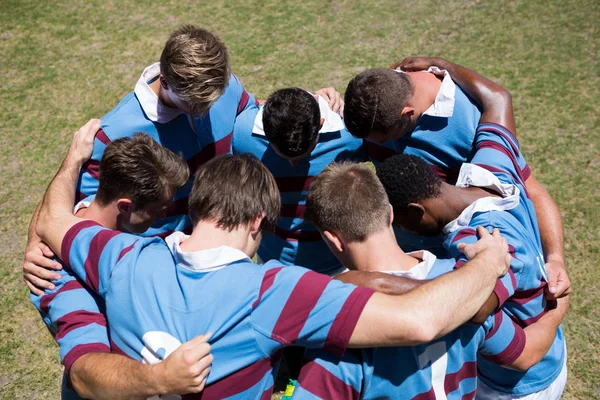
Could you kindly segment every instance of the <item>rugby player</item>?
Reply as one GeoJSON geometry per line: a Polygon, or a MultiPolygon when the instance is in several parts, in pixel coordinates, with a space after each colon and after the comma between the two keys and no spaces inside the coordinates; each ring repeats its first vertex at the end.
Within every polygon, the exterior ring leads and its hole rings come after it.
{"type": "MultiPolygon", "coordinates": [[[[461,165],[472,158],[475,133],[481,116],[481,96],[497,97],[504,94],[494,83],[477,74],[469,75],[478,94],[468,93],[460,82],[457,86],[452,79],[458,80],[459,66],[439,58],[410,57],[385,69],[381,68],[364,71],[350,81],[345,94],[345,123],[351,133],[360,138],[367,138],[369,156],[376,164],[397,153],[416,155],[424,159],[442,180],[452,183],[456,181],[461,165]]],[[[528,168],[521,171],[526,182],[527,190],[538,211],[545,210],[538,217],[547,271],[549,275],[548,296],[554,298],[568,294],[571,288],[564,264],[562,223],[559,210],[545,189],[533,176],[528,168]]],[[[442,256],[447,256],[441,244],[441,238],[422,238],[398,229],[397,234],[399,242],[406,250],[429,249],[442,256]]]]}
{"type": "Polygon", "coordinates": [[[498,277],[506,272],[509,263],[506,242],[495,232],[462,249],[473,258],[457,271],[426,283],[403,296],[389,296],[332,280],[328,277],[299,267],[284,267],[274,260],[262,265],[253,264],[251,259],[259,245],[262,231],[272,229],[279,215],[280,197],[274,178],[256,158],[250,155],[220,156],[199,167],[190,196],[189,209],[194,228],[190,237],[178,231],[166,239],[167,244],[158,238],[145,238],[104,228],[93,222],[73,216],[71,208],[79,169],[91,152],[81,151],[87,140],[77,140],[62,166],[45,195],[37,224],[37,233],[64,262],[94,291],[105,298],[113,351],[120,351],[137,360],[158,361],[196,333],[213,332],[210,341],[214,359],[202,398],[268,398],[272,390],[273,372],[280,350],[294,344],[314,348],[323,348],[341,355],[348,346],[379,346],[424,343],[449,332],[469,319],[489,296],[498,277]]]}
{"type": "MultiPolygon", "coordinates": [[[[308,352],[293,399],[331,398],[333,392],[339,399],[370,398],[382,398],[431,399],[472,397],[477,387],[477,352],[493,362],[521,370],[528,369],[542,358],[551,346],[557,329],[567,308],[567,298],[560,300],[560,308],[545,314],[540,320],[524,329],[515,323],[501,309],[488,317],[482,326],[468,324],[433,342],[417,346],[349,351],[341,358],[320,350],[308,352]]],[[[372,169],[364,165],[348,163],[335,163],[329,165],[312,183],[308,197],[306,217],[315,224],[336,256],[351,269],[386,272],[393,275],[408,276],[418,279],[430,279],[453,270],[455,263],[453,259],[439,259],[428,251],[404,253],[397,243],[391,223],[393,215],[385,190],[372,169]]]]}

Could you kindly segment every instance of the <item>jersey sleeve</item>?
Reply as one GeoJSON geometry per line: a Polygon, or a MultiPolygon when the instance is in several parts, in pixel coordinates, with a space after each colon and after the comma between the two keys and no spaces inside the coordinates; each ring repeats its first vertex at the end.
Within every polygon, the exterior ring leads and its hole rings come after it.
{"type": "MultiPolygon", "coordinates": [[[[512,258],[510,268],[506,274],[498,280],[494,288],[494,293],[498,299],[498,309],[514,294],[517,288],[517,275],[523,270],[523,263],[514,256],[514,250],[511,253],[512,258]]],[[[449,253],[452,258],[456,259],[456,263],[455,268],[459,268],[468,261],[464,254],[458,250],[458,243],[473,244],[478,240],[477,233],[474,228],[468,227],[463,227],[454,233],[448,248],[449,253]]],[[[491,233],[494,227],[490,225],[484,225],[487,230],[491,233]]],[[[501,234],[503,233],[501,228],[501,234]]]]}
{"type": "Polygon", "coordinates": [[[67,231],[61,246],[61,253],[65,266],[71,269],[93,292],[104,295],[108,287],[112,271],[123,255],[132,248],[139,237],[129,234],[104,228],[92,221],[85,220],[76,224],[67,231]]]}
{"type": "Polygon", "coordinates": [[[91,158],[83,164],[77,185],[77,196],[76,201],[82,200],[89,196],[96,195],[99,183],[99,165],[105,149],[110,140],[104,131],[101,128],[97,133],[94,142],[93,150],[91,158]]]}
{"type": "Polygon", "coordinates": [[[474,146],[475,152],[470,162],[488,170],[498,177],[501,181],[506,183],[523,185],[530,175],[530,170],[521,152],[518,140],[510,131],[503,126],[491,123],[485,123],[479,125],[476,131],[474,146]]]}
{"type": "Polygon", "coordinates": [[[258,103],[254,96],[245,90],[240,80],[236,75],[232,73],[231,76],[231,80],[230,84],[234,83],[234,84],[238,86],[238,90],[240,91],[240,96],[238,104],[237,109],[236,115],[238,116],[246,110],[251,107],[257,107],[258,103]]]}
{"type": "Polygon", "coordinates": [[[335,393],[337,398],[344,399],[359,399],[361,394],[361,388],[363,387],[364,373],[360,350],[347,351],[341,359],[323,350],[308,350],[305,356],[298,380],[292,396],[293,400],[301,400],[330,399],[332,394],[335,393]]]}
{"type": "Polygon", "coordinates": [[[102,311],[104,307],[103,300],[86,288],[66,268],[56,272],[61,275],[61,279],[53,281],[55,289],[51,291],[47,291],[41,296],[30,294],[30,300],[38,310],[48,328],[59,346],[59,350],[61,361],[65,366],[67,378],[74,362],[83,355],[93,352],[110,352],[110,344],[108,334],[106,318],[102,311]]]}
{"type": "Polygon", "coordinates": [[[486,332],[484,341],[479,350],[480,355],[487,360],[498,365],[508,365],[513,363],[522,353],[525,347],[526,341],[526,336],[524,330],[518,325],[502,310],[498,310],[491,315],[483,325],[486,332]]]}
{"type": "Polygon", "coordinates": [[[346,349],[357,322],[364,307],[373,293],[371,289],[362,288],[336,281],[327,276],[299,267],[279,267],[270,269],[265,273],[257,299],[253,305],[252,320],[254,328],[260,336],[259,344],[267,355],[274,349],[281,346],[294,345],[310,348],[323,348],[337,355],[342,355],[346,349]]]}

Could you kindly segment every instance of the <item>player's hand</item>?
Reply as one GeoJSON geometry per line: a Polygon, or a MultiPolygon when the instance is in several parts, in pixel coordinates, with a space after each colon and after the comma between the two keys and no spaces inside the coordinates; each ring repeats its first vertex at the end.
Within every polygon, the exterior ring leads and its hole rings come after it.
{"type": "Polygon", "coordinates": [[[328,88],[323,88],[316,91],[315,94],[317,94],[324,98],[328,103],[331,110],[335,112],[339,112],[339,115],[343,117],[344,103],[340,93],[336,91],[332,86],[328,88]]]}
{"type": "Polygon", "coordinates": [[[91,157],[93,149],[94,139],[96,134],[100,128],[102,122],[98,119],[90,119],[87,123],[75,132],[73,138],[69,152],[69,156],[82,163],[86,161],[91,157]]]}
{"type": "Polygon", "coordinates": [[[569,295],[572,289],[570,281],[563,261],[555,260],[549,260],[545,265],[548,277],[548,284],[546,288],[546,300],[555,300],[569,295]]]}
{"type": "Polygon", "coordinates": [[[478,226],[477,232],[480,239],[474,244],[459,243],[457,247],[459,251],[463,252],[469,260],[477,256],[486,257],[489,262],[499,277],[503,276],[509,269],[511,260],[511,256],[508,251],[508,245],[506,241],[500,234],[498,229],[494,228],[491,235],[483,226],[478,226]]]}
{"type": "Polygon", "coordinates": [[[44,289],[53,290],[56,288],[50,281],[60,279],[61,275],[51,271],[54,270],[61,270],[63,265],[53,260],[54,254],[50,248],[40,241],[35,239],[30,241],[26,249],[23,267],[23,278],[32,293],[38,296],[44,294],[44,289]]]}
{"type": "Polygon", "coordinates": [[[444,69],[442,66],[445,60],[435,57],[407,57],[401,61],[393,64],[390,68],[395,69],[400,69],[406,72],[410,72],[426,70],[430,67],[435,66],[444,69]]]}
{"type": "Polygon", "coordinates": [[[154,365],[155,378],[157,382],[162,382],[164,386],[163,390],[163,394],[178,394],[197,393],[203,390],[209,373],[213,357],[210,353],[211,347],[207,340],[211,337],[211,332],[197,337],[181,345],[162,362],[154,365]]]}

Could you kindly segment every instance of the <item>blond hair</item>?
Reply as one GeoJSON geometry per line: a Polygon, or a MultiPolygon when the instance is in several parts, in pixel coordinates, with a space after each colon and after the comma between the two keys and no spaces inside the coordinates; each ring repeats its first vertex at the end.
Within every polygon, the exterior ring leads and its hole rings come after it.
{"type": "Polygon", "coordinates": [[[383,186],[372,169],[365,165],[348,162],[337,162],[331,164],[316,177],[310,187],[306,204],[305,218],[311,222],[321,231],[333,231],[343,236],[346,240],[362,242],[371,234],[379,231],[389,226],[391,213],[388,198],[383,186]]]}
{"type": "Polygon", "coordinates": [[[190,25],[185,25],[172,33],[166,43],[160,58],[160,67],[161,73],[168,86],[176,93],[179,99],[190,107],[194,113],[201,114],[207,113],[211,106],[223,93],[228,84],[231,71],[227,48],[221,40],[209,31],[190,25]]]}

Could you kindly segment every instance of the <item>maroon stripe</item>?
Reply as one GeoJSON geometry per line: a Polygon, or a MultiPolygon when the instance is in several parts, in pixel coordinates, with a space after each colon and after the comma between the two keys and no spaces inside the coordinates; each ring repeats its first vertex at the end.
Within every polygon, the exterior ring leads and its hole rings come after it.
{"type": "Polygon", "coordinates": [[[442,167],[430,164],[429,165],[430,169],[441,179],[446,182],[456,182],[460,171],[456,169],[454,169],[447,167],[442,167]]]}
{"type": "Polygon", "coordinates": [[[519,154],[520,152],[518,147],[514,145],[515,141],[518,145],[518,139],[507,129],[500,125],[495,125],[509,132],[508,134],[499,129],[492,127],[485,127],[481,129],[478,129],[478,133],[483,131],[487,131],[500,136],[504,138],[508,142],[512,149],[515,154],[519,154]]]}
{"type": "Polygon", "coordinates": [[[457,261],[456,262],[453,268],[453,269],[457,269],[461,267],[465,264],[466,264],[467,261],[462,259],[457,261]]]}
{"type": "Polygon", "coordinates": [[[260,288],[258,297],[254,303],[252,304],[252,308],[255,308],[260,302],[264,293],[271,287],[274,282],[276,275],[280,272],[283,267],[277,267],[279,268],[274,268],[267,271],[264,276],[260,288]]]}
{"type": "Polygon", "coordinates": [[[272,331],[271,337],[283,344],[289,345],[294,344],[306,322],[310,313],[317,303],[326,287],[331,281],[330,277],[312,271],[308,271],[300,278],[293,289],[284,306],[272,331]]]}
{"type": "Polygon", "coordinates": [[[246,90],[244,90],[241,96],[240,102],[239,102],[237,110],[237,115],[238,115],[244,110],[247,105],[249,100],[249,96],[246,90]]]}
{"type": "Polygon", "coordinates": [[[105,229],[98,232],[92,239],[90,243],[88,255],[84,265],[86,273],[86,283],[90,288],[96,292],[99,292],[99,260],[103,250],[109,240],[121,233],[122,232],[105,229]]]}
{"type": "Polygon", "coordinates": [[[300,375],[298,379],[298,383],[303,389],[320,398],[325,399],[335,398],[340,399],[360,399],[360,394],[352,386],[344,382],[315,361],[312,360],[303,365],[300,375]]]}
{"type": "Polygon", "coordinates": [[[356,287],[345,302],[340,311],[336,316],[325,341],[324,349],[337,355],[342,356],[347,348],[351,336],[355,328],[359,318],[364,308],[371,297],[375,293],[373,290],[361,287],[356,287]]]}
{"type": "Polygon", "coordinates": [[[281,217],[299,218],[303,219],[306,207],[306,206],[302,204],[282,204],[280,214],[281,217]]]}
{"type": "Polygon", "coordinates": [[[53,293],[49,294],[43,295],[40,301],[40,309],[44,314],[48,314],[50,304],[54,299],[58,295],[67,291],[80,289],[84,289],[80,282],[76,280],[72,280],[65,283],[60,289],[53,293]]]}
{"type": "Polygon", "coordinates": [[[273,386],[270,387],[264,391],[260,399],[261,400],[271,400],[273,392],[273,386]]]}
{"type": "Polygon", "coordinates": [[[137,241],[136,241],[131,244],[131,245],[124,248],[120,253],[118,257],[117,262],[121,260],[134,246],[137,241]]]}
{"type": "Polygon", "coordinates": [[[498,304],[497,309],[501,308],[504,303],[505,303],[509,296],[508,292],[501,280],[498,280],[494,288],[493,293],[497,296],[498,300],[498,304]]]}
{"type": "Polygon", "coordinates": [[[182,215],[187,215],[189,210],[188,209],[188,199],[187,197],[185,198],[181,198],[172,202],[165,212],[167,217],[182,215]]]}
{"type": "Polygon", "coordinates": [[[292,231],[290,230],[286,230],[276,226],[273,233],[280,238],[287,241],[291,241],[310,242],[321,241],[322,239],[320,233],[317,231],[308,231],[296,230],[292,231]]]}
{"type": "Polygon", "coordinates": [[[94,221],[88,220],[84,220],[72,226],[66,233],[62,241],[61,246],[61,253],[60,257],[65,265],[70,267],[70,261],[69,263],[71,247],[73,242],[75,238],[83,229],[94,226],[101,226],[94,221]]]}
{"type": "Polygon", "coordinates": [[[84,193],[80,191],[77,191],[76,194],[76,202],[80,202],[90,196],[88,196],[84,193]]]}
{"type": "Polygon", "coordinates": [[[466,228],[461,230],[460,230],[455,236],[452,241],[452,243],[454,243],[464,238],[470,237],[473,236],[477,236],[477,234],[475,230],[471,228],[466,228]]]}
{"type": "Polygon", "coordinates": [[[512,322],[514,322],[519,326],[522,328],[525,328],[530,325],[536,322],[543,317],[546,313],[546,311],[543,311],[536,316],[531,317],[524,320],[517,320],[512,322]]]}
{"type": "Polygon", "coordinates": [[[98,180],[99,178],[99,161],[91,159],[90,159],[84,163],[81,168],[83,170],[89,174],[92,178],[98,180]]]}
{"type": "Polygon", "coordinates": [[[526,290],[516,291],[511,298],[511,302],[521,305],[525,304],[543,295],[546,284],[544,281],[541,286],[537,288],[526,290]]]}
{"type": "Polygon", "coordinates": [[[56,323],[58,332],[55,337],[56,341],[62,338],[67,334],[75,329],[83,327],[94,323],[106,327],[107,323],[104,314],[82,310],[78,310],[67,314],[57,319],[56,323]]]}
{"type": "MultiPolygon", "coordinates": [[[[504,174],[510,174],[515,182],[519,182],[521,178],[517,175],[516,175],[511,171],[507,171],[485,164],[478,163],[474,165],[476,165],[489,171],[504,174]]],[[[524,185],[523,187],[525,190],[525,194],[528,198],[529,197],[528,193],[524,185]]]]}
{"type": "Polygon", "coordinates": [[[433,386],[428,392],[422,393],[412,398],[412,400],[436,400],[435,392],[434,391],[433,386]]]}
{"type": "Polygon", "coordinates": [[[516,291],[517,285],[516,278],[513,271],[510,268],[507,273],[511,279],[511,281],[514,291],[516,291]]]}
{"type": "Polygon", "coordinates": [[[491,331],[488,332],[485,336],[485,340],[487,340],[495,335],[502,323],[503,319],[503,311],[499,310],[496,310],[494,314],[494,325],[491,331]]]}
{"type": "Polygon", "coordinates": [[[102,343],[89,343],[75,346],[66,354],[63,360],[63,364],[65,368],[67,379],[69,379],[70,374],[70,370],[73,364],[77,359],[86,354],[91,353],[108,353],[111,351],[109,347],[102,343]]]}
{"type": "Polygon", "coordinates": [[[315,177],[311,176],[296,176],[294,177],[276,177],[275,180],[280,192],[295,192],[308,191],[311,184],[315,177]]]}
{"type": "MultiPolygon", "coordinates": [[[[251,388],[261,381],[266,374],[270,372],[279,360],[281,356],[280,351],[271,357],[265,358],[231,374],[205,387],[201,398],[204,400],[221,399],[233,396],[251,388]]],[[[185,396],[185,399],[192,398],[185,396]]]]}
{"type": "Polygon", "coordinates": [[[461,400],[471,400],[475,399],[476,394],[476,390],[475,390],[471,392],[463,395],[461,398],[461,400]]]}
{"type": "Polygon", "coordinates": [[[521,171],[521,175],[525,181],[527,181],[531,175],[531,171],[529,165],[530,164],[526,164],[525,168],[521,171]]]}
{"type": "Polygon", "coordinates": [[[446,394],[450,394],[457,389],[462,381],[466,379],[473,378],[477,378],[477,366],[475,361],[470,362],[465,362],[462,366],[457,372],[453,373],[446,374],[444,380],[444,389],[446,394]]]}
{"type": "Polygon", "coordinates": [[[367,147],[367,153],[370,159],[378,162],[382,162],[388,158],[398,154],[395,150],[389,148],[370,141],[369,140],[365,140],[367,147]]]}
{"type": "Polygon", "coordinates": [[[232,137],[232,133],[229,133],[228,135],[221,139],[215,142],[209,144],[204,147],[196,154],[188,159],[187,162],[190,169],[192,175],[194,174],[198,167],[213,158],[217,156],[226,154],[230,152],[231,148],[232,137]]]}
{"type": "Polygon", "coordinates": [[[520,356],[524,349],[526,339],[524,331],[520,328],[513,322],[515,333],[509,345],[503,351],[498,354],[494,355],[487,355],[481,354],[487,360],[498,365],[508,365],[512,363],[520,356]]]}
{"type": "Polygon", "coordinates": [[[522,175],[521,170],[515,157],[513,153],[505,147],[498,143],[493,141],[481,141],[476,145],[476,150],[480,150],[486,148],[490,148],[506,155],[511,161],[516,172],[519,177],[519,180],[522,184],[525,181],[522,175]]]}
{"type": "Polygon", "coordinates": [[[96,134],[96,138],[101,142],[106,145],[108,145],[111,141],[106,134],[101,128],[96,134]]]}

